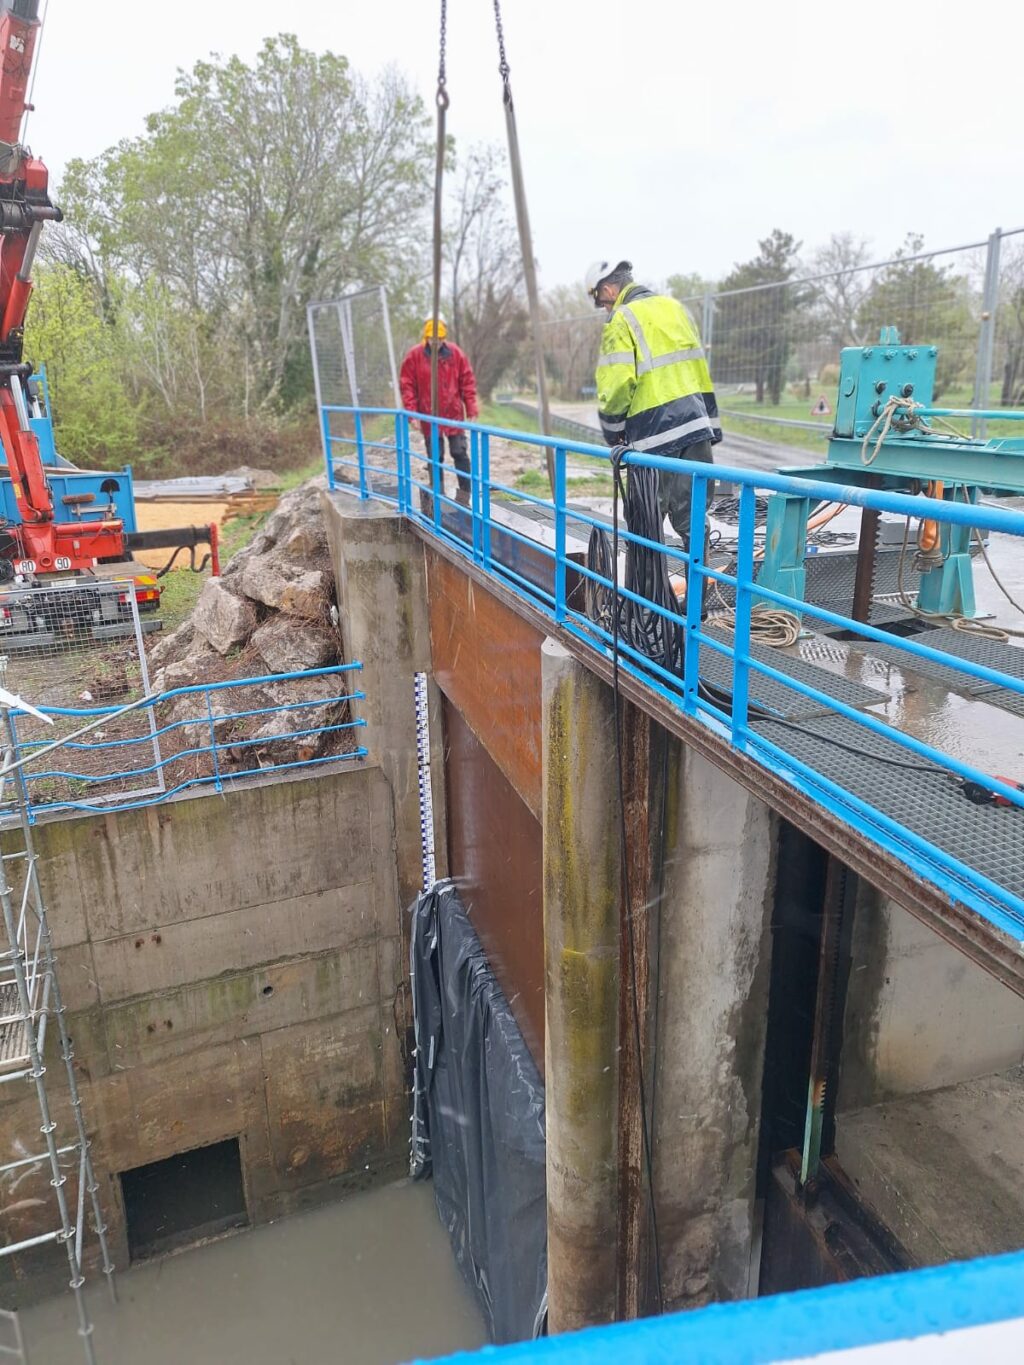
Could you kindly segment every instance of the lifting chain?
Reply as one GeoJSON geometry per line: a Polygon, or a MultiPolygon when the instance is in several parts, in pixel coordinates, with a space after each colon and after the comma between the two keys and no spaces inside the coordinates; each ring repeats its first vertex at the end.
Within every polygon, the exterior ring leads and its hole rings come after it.
{"type": "Polygon", "coordinates": [[[436,100],[439,108],[447,108],[449,102],[446,87],[446,38],[447,0],[441,0],[440,29],[440,40],[438,82],[436,100]]]}
{"type": "Polygon", "coordinates": [[[499,53],[499,71],[507,92],[506,98],[510,97],[509,83],[510,69],[506,56],[502,16],[500,4],[500,0],[493,0],[499,53]]]}
{"type": "MultiPolygon", "coordinates": [[[[443,228],[442,219],[444,165],[446,150],[446,112],[449,106],[449,98],[446,87],[446,38],[447,0],[440,0],[440,35],[438,81],[436,100],[437,110],[437,133],[434,196],[432,257],[433,275],[432,316],[434,337],[430,352],[431,416],[438,416],[438,366],[437,321],[440,309],[443,228]]],[[[439,434],[434,427],[429,433],[428,452],[435,451],[440,459],[439,434]]]]}

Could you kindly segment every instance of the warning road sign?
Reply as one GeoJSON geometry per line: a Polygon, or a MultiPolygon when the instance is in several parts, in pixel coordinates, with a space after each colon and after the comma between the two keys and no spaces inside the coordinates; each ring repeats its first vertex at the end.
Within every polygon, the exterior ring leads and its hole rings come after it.
{"type": "Polygon", "coordinates": [[[818,416],[831,415],[832,410],[825,396],[821,395],[815,405],[811,410],[811,416],[818,416]]]}

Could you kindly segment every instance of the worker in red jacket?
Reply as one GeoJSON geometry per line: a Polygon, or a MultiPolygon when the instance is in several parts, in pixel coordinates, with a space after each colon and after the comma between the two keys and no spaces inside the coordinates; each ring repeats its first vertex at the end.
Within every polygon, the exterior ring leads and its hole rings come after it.
{"type": "MultiPolygon", "coordinates": [[[[475,376],[469,359],[459,347],[447,339],[447,329],[444,317],[437,318],[437,340],[433,340],[433,318],[425,319],[421,343],[408,350],[401,367],[400,382],[403,407],[408,411],[431,414],[431,346],[438,345],[438,417],[459,421],[476,419],[479,410],[475,376]]],[[[438,429],[438,456],[443,461],[445,438],[458,481],[456,501],[466,506],[470,504],[470,464],[466,432],[448,427],[438,429]]],[[[431,429],[429,423],[420,423],[428,453],[432,450],[431,429]]]]}

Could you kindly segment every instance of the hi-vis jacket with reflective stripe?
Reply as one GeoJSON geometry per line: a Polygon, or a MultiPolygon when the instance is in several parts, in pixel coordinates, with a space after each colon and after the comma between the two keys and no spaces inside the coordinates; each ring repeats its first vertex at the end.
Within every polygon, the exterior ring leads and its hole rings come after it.
{"type": "Polygon", "coordinates": [[[624,442],[642,451],[678,450],[699,441],[720,442],[722,433],[709,370],[696,328],[684,307],[674,298],[656,295],[642,286],[630,284],[620,294],[603,332],[596,374],[599,416],[604,436],[609,445],[624,442]]]}

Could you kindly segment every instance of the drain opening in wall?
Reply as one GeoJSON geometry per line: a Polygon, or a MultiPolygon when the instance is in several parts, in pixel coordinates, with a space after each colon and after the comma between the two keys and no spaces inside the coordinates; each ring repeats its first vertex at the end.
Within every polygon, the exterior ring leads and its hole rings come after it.
{"type": "Polygon", "coordinates": [[[249,1225],[242,1175],[238,1138],[232,1139],[181,1153],[169,1158],[119,1173],[132,1263],[152,1257],[249,1225]]]}

